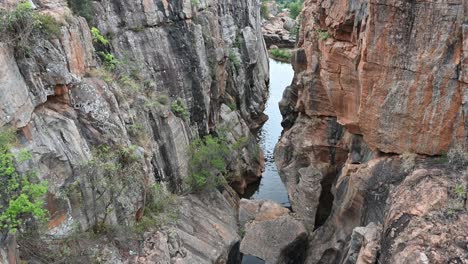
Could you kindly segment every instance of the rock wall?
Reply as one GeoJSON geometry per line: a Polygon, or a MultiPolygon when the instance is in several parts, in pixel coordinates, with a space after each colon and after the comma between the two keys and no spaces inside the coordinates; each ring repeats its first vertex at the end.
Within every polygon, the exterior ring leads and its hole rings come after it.
{"type": "MultiPolygon", "coordinates": [[[[267,119],[262,110],[267,96],[268,74],[268,59],[260,27],[259,1],[254,0],[146,1],[97,1],[92,3],[96,14],[93,23],[110,42],[104,49],[115,57],[128,74],[116,76],[103,70],[88,22],[70,11],[65,0],[33,0],[37,12],[50,14],[62,24],[59,36],[51,38],[38,38],[31,45],[26,56],[19,56],[14,47],[0,42],[0,128],[13,127],[18,131],[18,143],[14,150],[27,149],[32,155],[32,159],[17,168],[22,172],[35,167],[40,180],[48,180],[47,207],[51,216],[47,234],[57,238],[67,237],[78,230],[86,230],[94,226],[99,219],[104,219],[107,224],[129,225],[138,218],[138,210],[142,208],[146,187],[157,181],[173,192],[181,192],[187,172],[187,149],[190,141],[218,130],[225,130],[228,138],[233,142],[242,138],[247,138],[247,144],[242,151],[242,165],[234,169],[238,177],[239,190],[248,183],[261,175],[262,163],[253,157],[259,149],[251,130],[259,127],[267,119]],[[123,176],[100,181],[102,175],[88,172],[82,167],[84,163],[97,158],[96,149],[100,144],[130,151],[137,160],[133,171],[126,171],[123,176]],[[171,111],[171,102],[180,99],[186,106],[189,115],[184,119],[171,111]],[[116,189],[121,194],[116,199],[113,193],[116,189]]],[[[228,253],[238,239],[235,214],[229,206],[215,206],[228,201],[218,193],[192,214],[201,217],[208,214],[226,215],[226,219],[209,222],[220,228],[201,228],[193,225],[191,217],[182,219],[180,225],[191,228],[183,231],[196,239],[200,229],[215,237],[229,232],[231,237],[225,241],[214,239],[207,241],[211,255],[184,259],[188,264],[194,259],[199,263],[228,259],[228,253]]],[[[12,9],[19,1],[0,1],[0,8],[12,9]]],[[[191,254],[182,254],[181,259],[191,254]]]]}
{"type": "MultiPolygon", "coordinates": [[[[451,148],[459,148],[467,152],[468,135],[466,54],[467,1],[435,2],[378,0],[362,1],[333,1],[305,0],[296,54],[292,57],[295,76],[291,86],[285,90],[280,106],[283,116],[284,132],[276,148],[275,159],[288,191],[293,210],[302,217],[311,233],[307,263],[392,263],[404,263],[416,257],[422,264],[427,261],[437,263],[466,260],[466,249],[449,241],[443,246],[434,240],[408,235],[430,225],[436,228],[446,225],[460,231],[466,218],[466,208],[458,211],[453,219],[449,208],[451,196],[456,185],[467,189],[464,168],[458,169],[445,165],[441,167],[439,158],[430,157],[444,154],[451,148]],[[407,153],[420,153],[418,171],[405,170],[407,153]],[[402,193],[431,193],[436,185],[440,188],[440,199],[407,197],[402,193]],[[422,211],[408,211],[418,207],[422,211]],[[437,180],[431,177],[438,174],[437,180]]],[[[440,231],[451,236],[452,232],[440,231]]]]}

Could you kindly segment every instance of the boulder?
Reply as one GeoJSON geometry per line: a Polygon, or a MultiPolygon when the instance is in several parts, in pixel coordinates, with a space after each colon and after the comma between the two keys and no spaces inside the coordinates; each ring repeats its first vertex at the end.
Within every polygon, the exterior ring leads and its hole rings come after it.
{"type": "Polygon", "coordinates": [[[240,245],[240,250],[243,254],[255,256],[264,260],[268,263],[300,263],[304,261],[307,244],[307,232],[303,224],[292,216],[287,209],[278,204],[271,201],[251,201],[243,199],[241,202],[239,216],[241,224],[246,223],[244,227],[245,235],[240,245]]]}

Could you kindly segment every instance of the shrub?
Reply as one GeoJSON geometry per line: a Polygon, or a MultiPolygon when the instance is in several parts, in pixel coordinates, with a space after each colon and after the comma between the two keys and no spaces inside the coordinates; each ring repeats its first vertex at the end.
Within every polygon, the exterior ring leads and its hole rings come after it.
{"type": "Polygon", "coordinates": [[[92,0],[67,0],[68,4],[70,8],[73,12],[75,14],[81,16],[85,18],[89,24],[92,24],[94,13],[94,8],[92,4],[92,0]]]}
{"type": "Polygon", "coordinates": [[[86,176],[86,181],[89,181],[90,190],[93,196],[91,208],[95,211],[89,216],[93,218],[95,225],[94,230],[97,234],[105,226],[108,215],[112,210],[115,202],[132,187],[138,184],[144,185],[140,181],[144,176],[141,170],[141,165],[139,157],[136,153],[136,146],[115,146],[101,145],[93,149],[93,159],[81,164],[80,169],[81,173],[86,176]]]}
{"type": "Polygon", "coordinates": [[[98,52],[98,54],[100,57],[105,67],[108,71],[114,71],[119,64],[120,62],[115,58],[113,54],[106,52],[98,52]]]}
{"type": "Polygon", "coordinates": [[[191,0],[191,4],[195,9],[199,9],[198,8],[200,4],[200,1],[198,0],[191,0]]]}
{"type": "Polygon", "coordinates": [[[30,47],[34,45],[34,41],[39,37],[44,35],[49,38],[56,37],[60,34],[60,29],[61,25],[51,16],[42,14],[37,11],[33,10],[31,4],[28,2],[20,2],[12,11],[0,11],[0,32],[2,36],[2,41],[14,46],[18,52],[26,52],[30,47]]]}
{"type": "Polygon", "coordinates": [[[290,13],[290,17],[294,19],[299,15],[302,10],[303,5],[301,0],[297,0],[297,1],[290,3],[289,8],[290,13]]]}
{"type": "Polygon", "coordinates": [[[109,44],[109,41],[103,36],[101,34],[98,28],[92,27],[91,30],[92,37],[94,42],[100,44],[101,44],[105,46],[109,44]]]}
{"type": "Polygon", "coordinates": [[[320,40],[324,41],[331,37],[331,34],[327,31],[323,31],[318,29],[316,30],[317,36],[320,40]]]}
{"type": "Polygon", "coordinates": [[[288,50],[275,49],[271,49],[270,52],[270,53],[272,57],[277,59],[286,61],[290,61],[292,56],[291,52],[288,50]]]}
{"type": "Polygon", "coordinates": [[[402,168],[403,172],[407,173],[411,172],[414,168],[416,164],[416,154],[408,152],[404,152],[401,157],[402,159],[402,168]]]}
{"type": "Polygon", "coordinates": [[[216,138],[210,135],[208,135],[201,139],[196,140],[191,143],[189,149],[189,174],[187,182],[190,187],[191,191],[196,192],[204,190],[216,188],[226,182],[227,165],[229,158],[230,149],[224,140],[220,138],[216,138]]]}
{"type": "MultiPolygon", "coordinates": [[[[0,133],[0,197],[2,198],[0,201],[0,231],[5,232],[16,233],[16,231],[23,228],[27,222],[34,219],[40,221],[46,220],[47,212],[43,207],[44,203],[44,196],[47,191],[47,182],[38,182],[35,171],[27,171],[24,175],[20,175],[17,171],[15,166],[15,157],[10,151],[10,145],[14,140],[13,134],[9,131],[0,133]]],[[[23,162],[29,159],[31,155],[26,155],[24,151],[20,151],[20,158],[16,162],[23,162]]]]}
{"type": "Polygon", "coordinates": [[[468,151],[463,148],[462,145],[457,145],[449,150],[447,154],[447,158],[449,163],[456,169],[463,169],[468,167],[468,151]]]}
{"type": "Polygon", "coordinates": [[[171,110],[177,117],[181,118],[185,121],[187,121],[189,117],[189,114],[186,108],[185,104],[181,98],[177,98],[171,105],[171,110]]]}
{"type": "Polygon", "coordinates": [[[228,57],[230,62],[234,65],[235,69],[238,70],[240,66],[241,62],[234,51],[232,50],[231,50],[228,57]]]}
{"type": "Polygon", "coordinates": [[[262,0],[260,12],[262,17],[265,19],[269,19],[269,11],[267,3],[267,1],[263,0],[262,0]]]}
{"type": "Polygon", "coordinates": [[[176,203],[176,196],[165,189],[161,184],[155,184],[150,186],[146,194],[146,199],[143,216],[141,220],[137,224],[136,222],[135,228],[137,233],[142,233],[149,230],[153,228],[159,228],[170,223],[175,221],[178,215],[176,203]]]}

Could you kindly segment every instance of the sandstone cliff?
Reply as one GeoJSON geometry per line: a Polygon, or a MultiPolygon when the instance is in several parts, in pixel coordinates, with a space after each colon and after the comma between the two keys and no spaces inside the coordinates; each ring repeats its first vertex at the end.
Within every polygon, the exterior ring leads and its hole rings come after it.
{"type": "Polygon", "coordinates": [[[451,148],[466,156],[468,136],[467,30],[468,3],[464,1],[350,1],[342,0],[336,1],[306,0],[301,16],[302,22],[297,46],[298,50],[293,58],[295,76],[292,84],[284,93],[280,106],[283,116],[284,133],[276,148],[276,161],[283,179],[287,186],[293,210],[299,214],[312,234],[310,239],[308,263],[438,263],[465,263],[467,258],[466,235],[466,221],[467,164],[457,167],[446,162],[446,154],[451,148]],[[462,201],[459,210],[452,211],[454,200],[462,201]],[[458,198],[456,188],[462,190],[458,198]]]}
{"type": "MultiPolygon", "coordinates": [[[[177,193],[184,189],[183,181],[187,174],[187,147],[192,140],[219,130],[226,131],[228,140],[235,141],[246,137],[247,143],[242,151],[242,164],[233,170],[239,176],[237,185],[240,192],[245,184],[261,175],[262,165],[257,156],[258,146],[250,130],[258,127],[266,120],[263,113],[268,81],[268,59],[260,27],[259,3],[255,0],[147,1],[92,1],[95,13],[93,24],[110,43],[97,43],[86,20],[70,11],[65,0],[38,0],[33,2],[37,12],[52,15],[60,24],[60,33],[52,37],[39,36],[30,43],[27,52],[18,52],[18,48],[0,41],[0,128],[12,127],[17,130],[18,141],[13,151],[25,149],[31,154],[31,160],[17,168],[22,172],[34,167],[40,180],[48,180],[47,207],[51,217],[46,232],[49,242],[67,237],[79,230],[86,231],[102,221],[110,225],[129,225],[138,218],[138,210],[142,208],[147,187],[154,183],[162,183],[168,190],[177,193]],[[100,158],[95,148],[104,145],[132,153],[130,157],[135,162],[118,177],[105,178],[98,172],[85,171],[83,164],[100,158]],[[102,54],[114,56],[106,62],[122,69],[118,76],[106,71],[102,54]],[[178,103],[180,114],[171,107],[172,101],[178,103]]],[[[167,248],[172,243],[161,263],[202,263],[221,262],[238,257],[236,246],[238,240],[235,207],[236,194],[225,192],[225,198],[217,192],[200,197],[181,198],[180,209],[182,215],[173,231],[146,237],[144,242],[163,237],[162,246],[167,248]],[[178,238],[173,240],[174,231],[178,238]]],[[[128,260],[129,249],[122,250],[114,240],[90,252],[91,260],[99,252],[107,252],[102,262],[116,263],[128,260]]],[[[0,7],[11,11],[20,1],[0,1],[0,7]]],[[[15,251],[2,251],[3,262],[9,255],[14,259],[15,251]]],[[[20,249],[20,253],[31,258],[30,254],[20,249]]],[[[145,251],[150,262],[152,252],[145,251]]],[[[120,151],[119,158],[129,159],[120,151]]]]}

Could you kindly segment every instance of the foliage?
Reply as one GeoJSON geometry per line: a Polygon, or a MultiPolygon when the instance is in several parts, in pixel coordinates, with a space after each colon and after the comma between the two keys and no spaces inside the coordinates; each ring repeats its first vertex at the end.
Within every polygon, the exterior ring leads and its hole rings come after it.
{"type": "Polygon", "coordinates": [[[289,6],[290,17],[294,19],[299,16],[300,12],[302,11],[303,5],[302,1],[301,0],[297,0],[297,1],[290,3],[289,6]]]}
{"type": "Polygon", "coordinates": [[[324,41],[331,37],[331,35],[328,31],[324,31],[317,29],[316,31],[317,35],[320,40],[324,41]]]}
{"type": "MultiPolygon", "coordinates": [[[[2,198],[0,202],[0,230],[13,233],[25,226],[26,223],[33,219],[41,221],[45,220],[47,215],[46,211],[43,207],[44,203],[44,196],[47,191],[47,182],[38,182],[35,171],[28,171],[22,175],[17,172],[15,164],[15,156],[10,152],[11,143],[15,140],[11,131],[4,131],[0,133],[0,197],[2,198]]],[[[20,151],[20,158],[16,162],[24,162],[31,157],[24,151],[20,151]]]]}
{"type": "Polygon", "coordinates": [[[416,163],[416,154],[408,152],[406,152],[401,155],[402,160],[402,171],[406,173],[408,173],[412,171],[415,167],[416,163]]]}
{"type": "Polygon", "coordinates": [[[135,229],[137,233],[142,233],[152,228],[159,228],[169,223],[173,222],[177,219],[176,200],[176,195],[172,194],[165,189],[159,184],[155,184],[149,188],[146,197],[147,202],[144,210],[144,214],[142,219],[135,225],[135,229]]]}
{"type": "Polygon", "coordinates": [[[114,56],[113,54],[106,52],[98,52],[98,54],[100,57],[106,69],[110,71],[114,71],[119,63],[120,63],[114,56]]]}
{"type": "Polygon", "coordinates": [[[94,230],[97,234],[102,230],[106,223],[107,218],[113,209],[114,201],[118,200],[122,195],[137,184],[144,184],[135,179],[143,179],[139,156],[137,155],[135,146],[115,146],[101,145],[93,149],[93,158],[80,166],[80,170],[83,174],[90,187],[92,196],[92,202],[91,209],[94,210],[92,215],[95,225],[94,230]],[[99,209],[100,208],[105,208],[105,210],[99,209]]]}
{"type": "Polygon", "coordinates": [[[456,169],[460,169],[467,168],[468,166],[468,150],[464,149],[462,145],[457,145],[449,150],[447,154],[447,158],[449,163],[456,169]]]}
{"type": "Polygon", "coordinates": [[[271,49],[270,52],[271,56],[274,58],[281,60],[290,61],[292,56],[291,52],[288,50],[275,49],[271,49]]]}
{"type": "Polygon", "coordinates": [[[225,176],[227,172],[227,163],[229,159],[230,149],[223,138],[216,138],[210,135],[208,135],[201,139],[197,139],[190,144],[189,151],[189,174],[187,182],[191,189],[191,191],[197,192],[203,190],[216,188],[226,182],[225,176]]]}
{"type": "Polygon", "coordinates": [[[83,17],[87,20],[88,24],[92,24],[94,13],[94,8],[92,2],[92,0],[68,0],[68,4],[70,8],[73,12],[75,14],[83,17]]]}
{"type": "Polygon", "coordinates": [[[2,41],[14,46],[18,51],[25,52],[32,46],[35,40],[42,36],[50,38],[59,36],[61,26],[54,18],[49,15],[42,14],[32,8],[31,4],[27,1],[18,4],[13,10],[7,11],[0,11],[0,34],[2,37],[2,41]]]}
{"type": "Polygon", "coordinates": [[[181,98],[177,98],[176,100],[172,102],[171,106],[171,110],[177,117],[181,118],[185,121],[187,121],[189,117],[189,113],[188,112],[185,104],[181,98]]]}
{"type": "Polygon", "coordinates": [[[228,57],[230,62],[234,65],[235,69],[238,70],[241,64],[241,62],[234,51],[232,50],[230,50],[229,55],[228,57]]]}
{"type": "Polygon", "coordinates": [[[101,44],[105,46],[109,44],[109,42],[105,37],[101,35],[100,31],[96,27],[92,27],[91,30],[92,37],[94,42],[101,44]]]}
{"type": "Polygon", "coordinates": [[[198,0],[191,0],[191,4],[194,8],[198,9],[199,5],[200,5],[200,1],[198,0]]]}
{"type": "Polygon", "coordinates": [[[261,2],[261,6],[260,10],[261,16],[265,19],[269,19],[269,14],[268,1],[266,0],[262,0],[261,2]]]}

